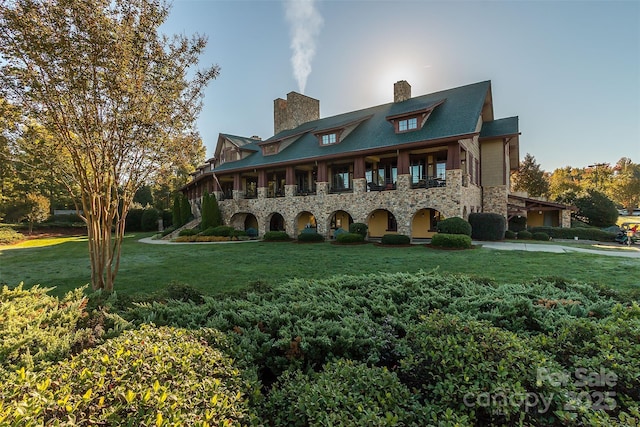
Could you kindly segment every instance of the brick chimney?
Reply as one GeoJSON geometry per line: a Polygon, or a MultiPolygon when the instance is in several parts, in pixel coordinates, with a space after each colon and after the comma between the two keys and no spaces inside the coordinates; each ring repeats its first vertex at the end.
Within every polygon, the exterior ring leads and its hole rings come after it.
{"type": "Polygon", "coordinates": [[[286,100],[279,98],[274,101],[274,135],[286,130],[292,129],[304,123],[320,119],[319,108],[319,100],[294,92],[290,92],[287,96],[286,100]]]}
{"type": "Polygon", "coordinates": [[[394,102],[396,103],[401,102],[407,100],[411,98],[411,87],[409,83],[405,80],[401,80],[394,84],[394,102]]]}

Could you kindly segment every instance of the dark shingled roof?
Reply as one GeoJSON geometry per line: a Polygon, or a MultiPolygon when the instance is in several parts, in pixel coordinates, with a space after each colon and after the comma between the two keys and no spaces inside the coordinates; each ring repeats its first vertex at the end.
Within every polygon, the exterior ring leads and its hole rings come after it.
{"type": "Polygon", "coordinates": [[[353,153],[366,150],[391,148],[395,146],[425,141],[445,139],[474,133],[486,98],[490,90],[490,80],[416,97],[397,103],[391,103],[320,119],[305,123],[293,129],[283,131],[264,141],[249,140],[242,148],[256,151],[242,160],[227,162],[215,168],[214,172],[230,171],[303,160],[310,160],[343,153],[353,153]],[[393,125],[386,117],[428,109],[436,105],[422,129],[414,131],[396,134],[393,125]],[[326,130],[338,128],[362,120],[355,129],[337,144],[320,146],[316,134],[326,130]],[[293,143],[274,155],[263,156],[260,145],[273,141],[282,140],[295,135],[299,135],[293,143]]]}
{"type": "Polygon", "coordinates": [[[484,122],[480,134],[481,139],[510,136],[519,135],[518,116],[500,119],[489,122],[484,122]]]}

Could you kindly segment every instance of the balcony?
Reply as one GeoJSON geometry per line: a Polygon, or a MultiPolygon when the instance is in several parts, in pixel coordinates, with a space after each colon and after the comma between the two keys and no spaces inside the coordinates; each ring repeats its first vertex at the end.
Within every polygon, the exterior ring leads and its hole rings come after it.
{"type": "Polygon", "coordinates": [[[446,187],[446,180],[438,177],[431,177],[429,178],[416,180],[412,179],[411,188],[415,189],[422,188],[427,188],[446,187]]]}

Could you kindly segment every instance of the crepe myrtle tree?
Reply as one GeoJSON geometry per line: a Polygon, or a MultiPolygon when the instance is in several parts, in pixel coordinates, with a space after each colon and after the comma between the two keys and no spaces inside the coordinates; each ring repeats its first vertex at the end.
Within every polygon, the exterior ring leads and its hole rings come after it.
{"type": "Polygon", "coordinates": [[[92,288],[112,291],[119,266],[126,216],[136,191],[142,185],[153,180],[155,171],[166,165],[182,162],[185,155],[194,151],[193,146],[202,143],[193,125],[201,108],[204,87],[220,73],[217,65],[194,70],[206,45],[206,38],[197,34],[190,38],[183,35],[166,36],[158,31],[169,14],[169,6],[161,0],[0,0],[0,95],[21,109],[22,113],[40,122],[53,136],[59,150],[72,158],[69,166],[59,165],[58,174],[74,192],[76,207],[87,224],[92,288]]]}

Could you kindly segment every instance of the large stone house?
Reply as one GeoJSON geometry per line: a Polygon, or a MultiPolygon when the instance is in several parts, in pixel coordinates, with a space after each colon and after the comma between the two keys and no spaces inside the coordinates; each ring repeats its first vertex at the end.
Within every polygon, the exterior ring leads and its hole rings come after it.
{"type": "MultiPolygon", "coordinates": [[[[240,229],[256,228],[260,235],[272,230],[283,230],[293,237],[307,227],[331,238],[336,229],[347,229],[352,221],[368,224],[370,237],[379,237],[388,233],[404,234],[418,239],[431,237],[439,220],[454,216],[466,218],[472,212],[492,212],[505,216],[526,215],[530,205],[542,213],[544,202],[531,203],[526,197],[510,198],[510,174],[519,164],[519,130],[517,117],[494,119],[491,82],[486,81],[412,98],[410,85],[404,80],[394,84],[394,102],[324,118],[319,117],[319,101],[295,92],[274,101],[274,135],[267,139],[220,134],[214,156],[194,172],[192,180],[181,189],[192,203],[194,214],[198,216],[202,192],[216,193],[225,223],[240,229]]],[[[558,206],[544,205],[545,225],[568,225],[568,213],[558,206]]]]}

